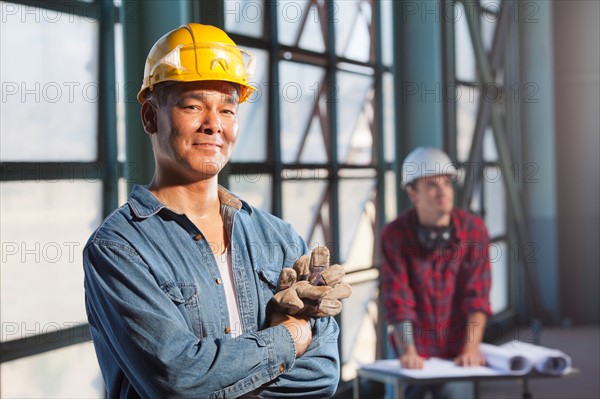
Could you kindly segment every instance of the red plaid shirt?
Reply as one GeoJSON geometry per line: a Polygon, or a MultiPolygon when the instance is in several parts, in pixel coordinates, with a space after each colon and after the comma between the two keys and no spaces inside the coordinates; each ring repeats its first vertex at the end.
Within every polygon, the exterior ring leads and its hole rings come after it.
{"type": "Polygon", "coordinates": [[[467,318],[470,313],[480,310],[490,315],[489,293],[491,282],[489,255],[489,235],[482,219],[463,210],[455,208],[452,213],[452,223],[454,227],[454,236],[447,248],[428,251],[420,245],[416,232],[418,221],[416,210],[412,208],[402,214],[383,229],[382,236],[383,263],[381,270],[383,303],[386,311],[386,320],[388,324],[395,324],[405,320],[412,321],[414,328],[414,339],[418,353],[424,357],[436,357],[453,358],[461,353],[469,332],[473,328],[467,325],[467,318]]]}

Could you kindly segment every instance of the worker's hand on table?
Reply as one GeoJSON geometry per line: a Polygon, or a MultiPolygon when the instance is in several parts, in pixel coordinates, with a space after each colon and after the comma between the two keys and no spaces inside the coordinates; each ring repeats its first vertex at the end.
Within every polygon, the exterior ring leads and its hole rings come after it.
{"type": "Polygon", "coordinates": [[[470,348],[472,349],[467,349],[457,357],[455,359],[455,363],[460,366],[466,367],[470,367],[485,366],[486,362],[484,356],[480,352],[478,348],[470,348]]]}
{"type": "Polygon", "coordinates": [[[419,369],[423,368],[424,364],[424,359],[418,354],[414,346],[406,349],[404,353],[400,357],[400,364],[402,368],[411,369],[419,369]]]}

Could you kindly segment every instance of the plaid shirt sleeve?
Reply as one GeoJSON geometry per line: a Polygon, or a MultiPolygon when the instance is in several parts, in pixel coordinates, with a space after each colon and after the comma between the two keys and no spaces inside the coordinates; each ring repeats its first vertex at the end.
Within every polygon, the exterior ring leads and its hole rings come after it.
{"type": "Polygon", "coordinates": [[[382,265],[381,269],[382,289],[383,300],[386,311],[385,317],[388,324],[394,324],[406,320],[416,321],[417,317],[415,310],[415,295],[410,287],[406,262],[402,255],[402,251],[406,251],[411,249],[411,245],[403,245],[403,237],[411,233],[406,231],[398,221],[396,221],[387,226],[383,231],[381,239],[382,247],[382,265]]]}
{"type": "Polygon", "coordinates": [[[466,253],[464,263],[457,278],[457,297],[461,299],[460,302],[461,312],[466,315],[480,310],[490,316],[491,310],[489,298],[489,294],[491,286],[491,270],[489,253],[490,241],[487,230],[482,219],[471,215],[465,215],[459,219],[464,224],[462,228],[465,233],[467,238],[463,243],[466,253]]]}

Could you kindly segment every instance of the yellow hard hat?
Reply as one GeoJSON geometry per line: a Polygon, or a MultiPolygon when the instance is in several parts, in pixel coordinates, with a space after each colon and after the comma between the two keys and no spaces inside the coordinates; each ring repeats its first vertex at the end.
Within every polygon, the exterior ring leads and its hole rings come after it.
{"type": "Polygon", "coordinates": [[[225,32],[216,27],[194,23],[188,23],[166,34],[157,41],[149,52],[145,66],[143,84],[136,98],[142,104],[145,100],[147,90],[153,90],[154,85],[163,82],[186,82],[210,80],[226,81],[239,84],[240,88],[239,104],[245,101],[256,89],[248,83],[254,71],[255,59],[251,53],[237,47],[225,32]]]}

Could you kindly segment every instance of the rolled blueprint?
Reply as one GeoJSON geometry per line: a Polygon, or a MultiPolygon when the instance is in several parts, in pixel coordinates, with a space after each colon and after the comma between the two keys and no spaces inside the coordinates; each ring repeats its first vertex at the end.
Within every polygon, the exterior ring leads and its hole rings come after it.
{"type": "Polygon", "coordinates": [[[525,356],[532,362],[535,369],[540,373],[552,375],[561,375],[568,371],[571,367],[571,358],[563,352],[559,350],[517,341],[513,341],[502,345],[501,347],[513,351],[517,351],[525,356]]]}
{"type": "Polygon", "coordinates": [[[531,361],[516,350],[488,344],[482,343],[480,345],[480,351],[485,357],[488,367],[499,370],[509,372],[515,375],[524,375],[530,372],[533,366],[531,361]]]}

